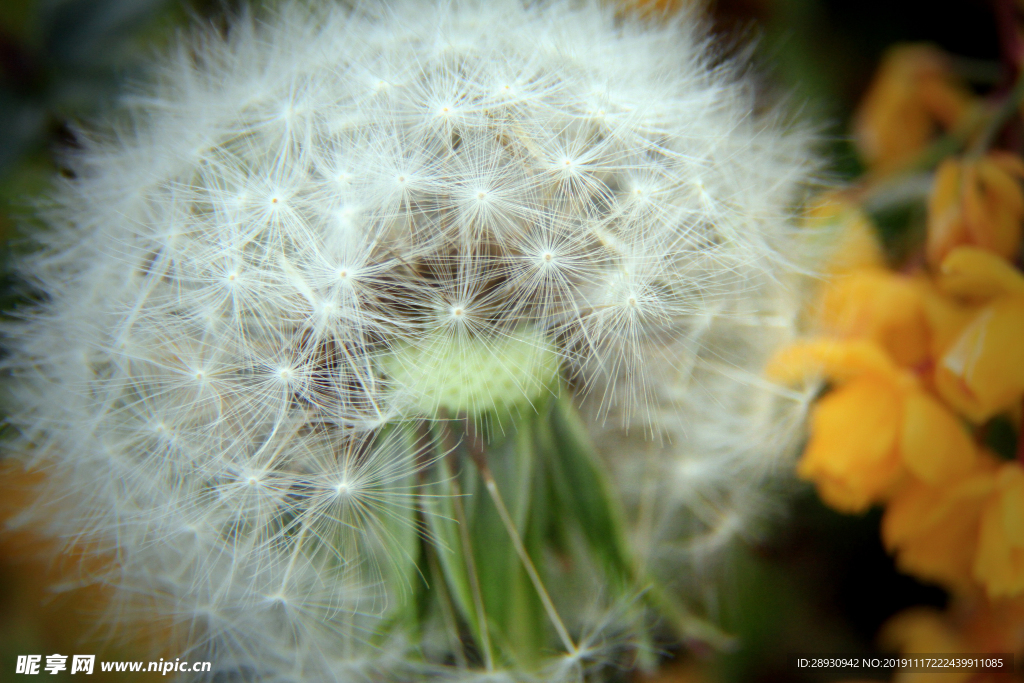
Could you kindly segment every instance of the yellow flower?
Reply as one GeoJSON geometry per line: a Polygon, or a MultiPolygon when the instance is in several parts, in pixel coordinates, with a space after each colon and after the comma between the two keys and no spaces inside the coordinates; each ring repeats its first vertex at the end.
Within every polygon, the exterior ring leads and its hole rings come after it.
{"type": "Polygon", "coordinates": [[[885,173],[904,165],[926,146],[939,128],[948,130],[956,125],[969,110],[973,99],[970,93],[953,78],[946,55],[936,48],[924,45],[903,45],[890,50],[884,58],[869,90],[863,99],[855,119],[856,140],[862,155],[873,170],[885,173]]]}
{"type": "Polygon", "coordinates": [[[990,598],[1011,597],[1024,594],[1024,470],[1019,463],[1010,462],[1003,465],[996,474],[993,490],[981,514],[978,546],[973,565],[973,575],[985,588],[990,598]]]}
{"type": "MultiPolygon", "coordinates": [[[[887,649],[894,649],[902,654],[919,654],[923,653],[946,654],[968,653],[972,651],[956,628],[939,612],[931,608],[911,608],[894,616],[883,626],[880,636],[881,645],[887,649]]],[[[893,677],[893,683],[963,683],[975,675],[970,672],[931,672],[927,673],[899,672],[893,677]]]]}
{"type": "Polygon", "coordinates": [[[984,455],[970,474],[935,485],[916,481],[901,490],[888,502],[882,523],[882,537],[886,548],[896,556],[897,565],[901,571],[954,588],[966,589],[972,585],[972,566],[977,545],[981,515],[996,484],[997,460],[984,455]]]}
{"type": "Polygon", "coordinates": [[[938,285],[943,291],[960,298],[982,303],[959,330],[951,334],[947,330],[948,344],[942,349],[935,368],[935,384],[942,397],[959,412],[976,422],[982,422],[999,413],[1014,408],[1024,393],[1024,276],[995,255],[977,248],[961,247],[951,252],[941,265],[938,285]]]}
{"type": "Polygon", "coordinates": [[[938,265],[953,248],[962,245],[976,245],[1008,259],[1014,259],[1020,248],[1024,218],[1024,193],[1019,182],[1024,176],[1024,161],[1019,156],[1006,152],[994,151],[981,158],[970,160],[946,159],[938,167],[928,205],[927,256],[930,263],[938,265]]]}
{"type": "Polygon", "coordinates": [[[967,652],[999,653],[1024,652],[1024,593],[1012,598],[1003,598],[992,600],[970,596],[961,597],[952,608],[963,613],[963,634],[969,639],[971,647],[967,652]]]}
{"type": "Polygon", "coordinates": [[[1024,470],[1018,462],[1001,462],[986,454],[968,475],[938,483],[914,482],[901,489],[888,503],[882,524],[882,537],[887,548],[896,555],[897,564],[901,571],[963,591],[976,582],[983,587],[990,598],[1010,598],[1024,595],[1024,470]]]}
{"type": "Polygon", "coordinates": [[[821,399],[814,410],[811,422],[811,438],[796,471],[800,477],[816,483],[821,498],[832,507],[843,511],[856,512],[887,496],[898,482],[903,471],[896,447],[899,429],[900,396],[888,384],[873,377],[867,377],[852,382],[821,399]]]}
{"type": "Polygon", "coordinates": [[[833,243],[822,273],[825,279],[816,299],[807,312],[811,325],[825,335],[842,339],[869,339],[879,342],[901,365],[915,365],[927,355],[927,322],[919,289],[912,280],[892,273],[885,268],[885,260],[873,226],[857,205],[841,194],[833,192],[821,196],[807,208],[805,220],[807,226],[833,243]]]}
{"type": "Polygon", "coordinates": [[[835,275],[867,267],[885,267],[885,258],[874,227],[869,219],[856,203],[839,192],[828,192],[817,197],[806,209],[804,221],[808,228],[828,238],[830,246],[824,275],[835,275]]]}
{"type": "Polygon", "coordinates": [[[909,475],[934,484],[970,472],[976,458],[975,446],[955,416],[920,387],[914,375],[897,367],[877,344],[869,341],[844,341],[823,340],[792,345],[776,356],[766,369],[770,377],[783,383],[793,383],[817,373],[839,385],[818,402],[811,417],[809,442],[797,469],[798,476],[816,483],[821,498],[839,511],[858,512],[891,496],[909,475]]]}
{"type": "Polygon", "coordinates": [[[880,268],[863,268],[834,279],[824,287],[819,318],[823,334],[843,339],[866,339],[875,341],[885,349],[900,366],[916,366],[926,361],[929,354],[929,328],[920,284],[909,278],[880,268]]]}

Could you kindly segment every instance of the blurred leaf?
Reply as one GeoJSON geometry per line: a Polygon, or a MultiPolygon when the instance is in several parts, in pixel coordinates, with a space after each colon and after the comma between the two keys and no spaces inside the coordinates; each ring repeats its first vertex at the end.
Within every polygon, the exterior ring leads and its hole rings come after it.
{"type": "Polygon", "coordinates": [[[111,55],[149,21],[153,20],[167,4],[169,0],[52,0],[43,10],[42,32],[44,48],[49,58],[55,62],[74,69],[85,69],[109,64],[111,55]]]}
{"type": "Polygon", "coordinates": [[[0,141],[0,176],[10,166],[40,138],[45,127],[46,115],[42,108],[6,89],[0,89],[0,141]]]}

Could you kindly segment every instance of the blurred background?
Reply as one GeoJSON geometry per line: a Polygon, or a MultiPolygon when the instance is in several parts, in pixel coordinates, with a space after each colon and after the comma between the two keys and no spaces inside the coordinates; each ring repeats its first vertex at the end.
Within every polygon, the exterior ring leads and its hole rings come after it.
{"type": "MultiPolygon", "coordinates": [[[[659,680],[769,683],[810,681],[788,667],[786,654],[797,652],[880,652],[879,634],[892,616],[916,605],[946,609],[947,592],[899,573],[879,538],[880,509],[845,516],[824,506],[808,483],[767,526],[759,541],[736,549],[726,564],[719,598],[721,623],[739,637],[740,647],[730,654],[681,653],[659,680]]],[[[853,139],[853,118],[887,49],[901,43],[931,43],[949,55],[951,67],[978,95],[1007,89],[1015,76],[1007,66],[1005,32],[1019,10],[1011,0],[958,0],[940,4],[929,0],[719,0],[708,5],[726,45],[757,40],[755,67],[770,87],[821,128],[832,181],[853,182],[866,172],[853,139]]],[[[60,154],[76,146],[72,123],[87,120],[110,103],[122,82],[137,76],[142,65],[190,21],[215,21],[238,6],[231,0],[0,0],[0,237],[4,270],[20,249],[18,234],[33,229],[26,210],[55,174],[61,173],[60,154]]],[[[89,626],[103,596],[53,590],[52,577],[61,573],[46,556],[42,542],[29,536],[0,535],[0,682],[22,679],[14,674],[16,654],[102,652],[107,659],[131,658],[135,647],[121,634],[110,634],[89,626]]],[[[924,201],[879,224],[891,252],[896,253],[923,224],[924,201]]],[[[13,471],[0,478],[0,515],[16,515],[24,482],[13,471]]],[[[15,301],[14,285],[7,277],[0,288],[4,309],[15,301]]],[[[1004,448],[1013,451],[1013,429],[1003,428],[1004,448]]],[[[127,680],[131,674],[112,674],[108,680],[127,680]]]]}

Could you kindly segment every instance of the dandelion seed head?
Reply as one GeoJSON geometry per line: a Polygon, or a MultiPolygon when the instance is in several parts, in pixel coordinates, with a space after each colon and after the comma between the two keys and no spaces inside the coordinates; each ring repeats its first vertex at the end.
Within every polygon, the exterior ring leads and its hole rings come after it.
{"type": "Polygon", "coordinates": [[[178,621],[196,647],[250,667],[268,681],[300,669],[316,681],[410,667],[401,633],[391,657],[368,642],[412,581],[419,512],[417,474],[429,460],[402,425],[452,415],[526,415],[562,391],[579,405],[628,505],[654,486],[659,513],[635,538],[655,549],[679,509],[765,477],[764,450],[782,453],[799,421],[778,418],[795,399],[760,381],[759,365],[792,331],[799,307],[790,285],[803,266],[792,216],[815,166],[808,133],[783,125],[781,114],[757,114],[743,69],[711,58],[703,23],[690,13],[649,25],[595,1],[460,0],[434,3],[399,0],[387,4],[285,3],[270,14],[237,16],[227,37],[198,33],[170,51],[110,124],[87,133],[41,217],[50,225],[21,272],[42,296],[7,327],[5,367],[12,376],[17,411],[11,418],[31,465],[46,469],[54,535],[113,550],[124,595],[149,596],[178,621]],[[187,531],[188,551],[175,543],[187,531]]]}

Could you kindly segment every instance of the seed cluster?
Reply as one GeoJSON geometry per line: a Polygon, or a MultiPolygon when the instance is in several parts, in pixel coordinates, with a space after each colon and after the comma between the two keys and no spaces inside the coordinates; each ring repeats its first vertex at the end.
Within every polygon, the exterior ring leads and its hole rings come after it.
{"type": "Polygon", "coordinates": [[[792,273],[790,214],[809,171],[804,134],[784,134],[773,120],[754,116],[751,87],[713,59],[700,27],[686,16],[662,26],[643,26],[593,4],[505,2],[396,3],[381,17],[367,10],[287,6],[265,21],[238,19],[226,40],[210,35],[187,42],[156,71],[155,83],[130,98],[106,133],[90,136],[46,213],[50,229],[23,271],[45,298],[6,330],[20,411],[14,417],[35,466],[48,471],[47,499],[62,510],[52,530],[112,553],[124,596],[154,600],[221,659],[260,671],[315,670],[322,679],[388,659],[367,637],[399,593],[390,577],[406,560],[395,549],[394,519],[415,504],[413,490],[421,454],[392,428],[402,421],[437,418],[438,409],[509,413],[545,392],[572,391],[592,408],[595,433],[606,423],[662,438],[670,458],[673,436],[700,425],[669,426],[682,401],[694,402],[719,453],[729,425],[768,402],[749,386],[758,358],[791,328],[793,307],[779,284],[792,273]]]}

